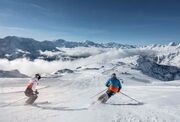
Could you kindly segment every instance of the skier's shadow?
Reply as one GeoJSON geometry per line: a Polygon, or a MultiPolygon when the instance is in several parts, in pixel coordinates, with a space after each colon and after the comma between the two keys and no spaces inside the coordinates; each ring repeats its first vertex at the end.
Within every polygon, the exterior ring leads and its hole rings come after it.
{"type": "Polygon", "coordinates": [[[135,106],[144,105],[144,103],[140,102],[138,103],[122,103],[118,104],[114,103],[105,103],[108,105],[121,106],[135,106]]]}
{"type": "Polygon", "coordinates": [[[79,111],[86,110],[89,108],[76,108],[62,107],[54,107],[46,106],[34,105],[34,107],[35,107],[47,110],[52,110],[65,111],[79,111]]]}

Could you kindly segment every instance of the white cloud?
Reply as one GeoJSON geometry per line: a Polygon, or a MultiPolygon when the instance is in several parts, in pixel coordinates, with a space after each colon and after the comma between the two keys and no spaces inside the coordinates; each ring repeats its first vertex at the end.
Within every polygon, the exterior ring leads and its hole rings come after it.
{"type": "Polygon", "coordinates": [[[18,59],[11,61],[6,60],[8,59],[1,59],[0,62],[0,69],[3,70],[7,70],[5,71],[9,70],[18,69],[20,72],[31,76],[32,75],[36,73],[51,73],[60,69],[67,67],[69,64],[69,62],[55,61],[50,62],[38,59],[34,61],[30,61],[27,59],[18,59]]]}
{"type": "Polygon", "coordinates": [[[56,56],[62,53],[63,52],[58,51],[60,52],[54,52],[46,50],[47,51],[40,51],[42,50],[39,51],[41,55],[50,56],[50,57],[55,56],[56,56]]]}
{"type": "Polygon", "coordinates": [[[63,51],[68,55],[75,56],[88,56],[100,54],[108,51],[109,49],[102,48],[90,47],[78,47],[74,48],[57,48],[63,51]]]}
{"type": "MultiPolygon", "coordinates": [[[[50,73],[55,72],[60,69],[68,68],[70,69],[74,69],[80,66],[86,66],[90,65],[95,64],[105,65],[112,62],[114,60],[120,59],[141,54],[150,54],[150,51],[141,50],[133,49],[129,50],[115,49],[111,49],[93,48],[62,48],[63,52],[64,50],[66,54],[73,55],[87,55],[87,54],[91,55],[91,56],[87,58],[83,58],[73,61],[63,61],[61,60],[48,62],[41,59],[37,59],[33,61],[29,61],[28,59],[18,59],[11,61],[6,60],[8,59],[1,59],[0,62],[0,69],[3,70],[9,70],[18,69],[20,72],[31,76],[32,75],[36,73],[50,73]]],[[[50,55],[52,54],[48,52],[50,55]]]]}

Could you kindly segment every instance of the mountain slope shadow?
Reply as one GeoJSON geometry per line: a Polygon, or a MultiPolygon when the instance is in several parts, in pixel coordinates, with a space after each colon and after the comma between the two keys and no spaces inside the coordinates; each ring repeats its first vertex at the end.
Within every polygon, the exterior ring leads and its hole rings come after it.
{"type": "Polygon", "coordinates": [[[47,110],[52,110],[65,111],[77,111],[88,110],[88,108],[76,108],[62,107],[54,107],[46,106],[36,105],[32,105],[35,107],[47,110]]]}
{"type": "Polygon", "coordinates": [[[122,103],[118,104],[114,103],[105,103],[108,105],[121,106],[125,105],[126,106],[137,106],[144,105],[144,103],[122,103]]]}

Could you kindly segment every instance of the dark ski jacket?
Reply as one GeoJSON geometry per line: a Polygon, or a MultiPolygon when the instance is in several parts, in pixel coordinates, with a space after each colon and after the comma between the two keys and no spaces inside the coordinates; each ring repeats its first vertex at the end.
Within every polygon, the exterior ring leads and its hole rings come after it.
{"type": "MultiPolygon", "coordinates": [[[[117,78],[111,78],[106,82],[106,86],[110,89],[113,89],[115,90],[115,92],[116,92],[118,91],[114,89],[119,89],[117,90],[119,90],[123,87],[122,86],[120,82],[117,78]]],[[[113,91],[113,90],[112,90],[112,91],[113,91]]]]}

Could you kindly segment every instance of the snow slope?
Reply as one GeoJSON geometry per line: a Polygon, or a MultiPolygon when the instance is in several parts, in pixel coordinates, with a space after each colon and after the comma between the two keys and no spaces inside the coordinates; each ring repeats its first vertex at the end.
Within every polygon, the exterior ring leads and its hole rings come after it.
{"type": "MultiPolygon", "coordinates": [[[[137,76],[141,74],[133,70],[129,73],[134,77],[131,77],[125,73],[125,74],[118,73],[118,78],[123,78],[124,82],[122,92],[127,94],[132,97],[144,103],[139,105],[137,102],[133,101],[126,97],[121,94],[117,94],[108,101],[107,104],[98,104],[92,105],[91,103],[97,99],[97,97],[91,98],[92,96],[105,89],[104,85],[105,81],[109,78],[110,73],[122,69],[118,69],[110,69],[105,71],[101,70],[82,70],[76,73],[66,74],[61,77],[57,78],[46,78],[42,79],[41,84],[43,86],[50,86],[46,88],[39,90],[40,94],[36,102],[37,104],[33,106],[24,105],[25,99],[19,101],[10,105],[3,107],[2,106],[12,102],[17,99],[23,98],[24,96],[23,92],[4,94],[0,94],[0,121],[5,122],[60,122],[58,121],[66,122],[70,122],[74,121],[79,122],[180,122],[180,102],[177,100],[180,96],[180,81],[166,82],[160,82],[145,75],[137,76]],[[49,103],[43,105],[43,101],[47,101],[47,99],[49,103]]],[[[5,88],[12,87],[16,88],[20,86],[24,86],[27,79],[18,79],[13,84],[12,79],[1,79],[1,84],[0,89],[5,88]]]]}

